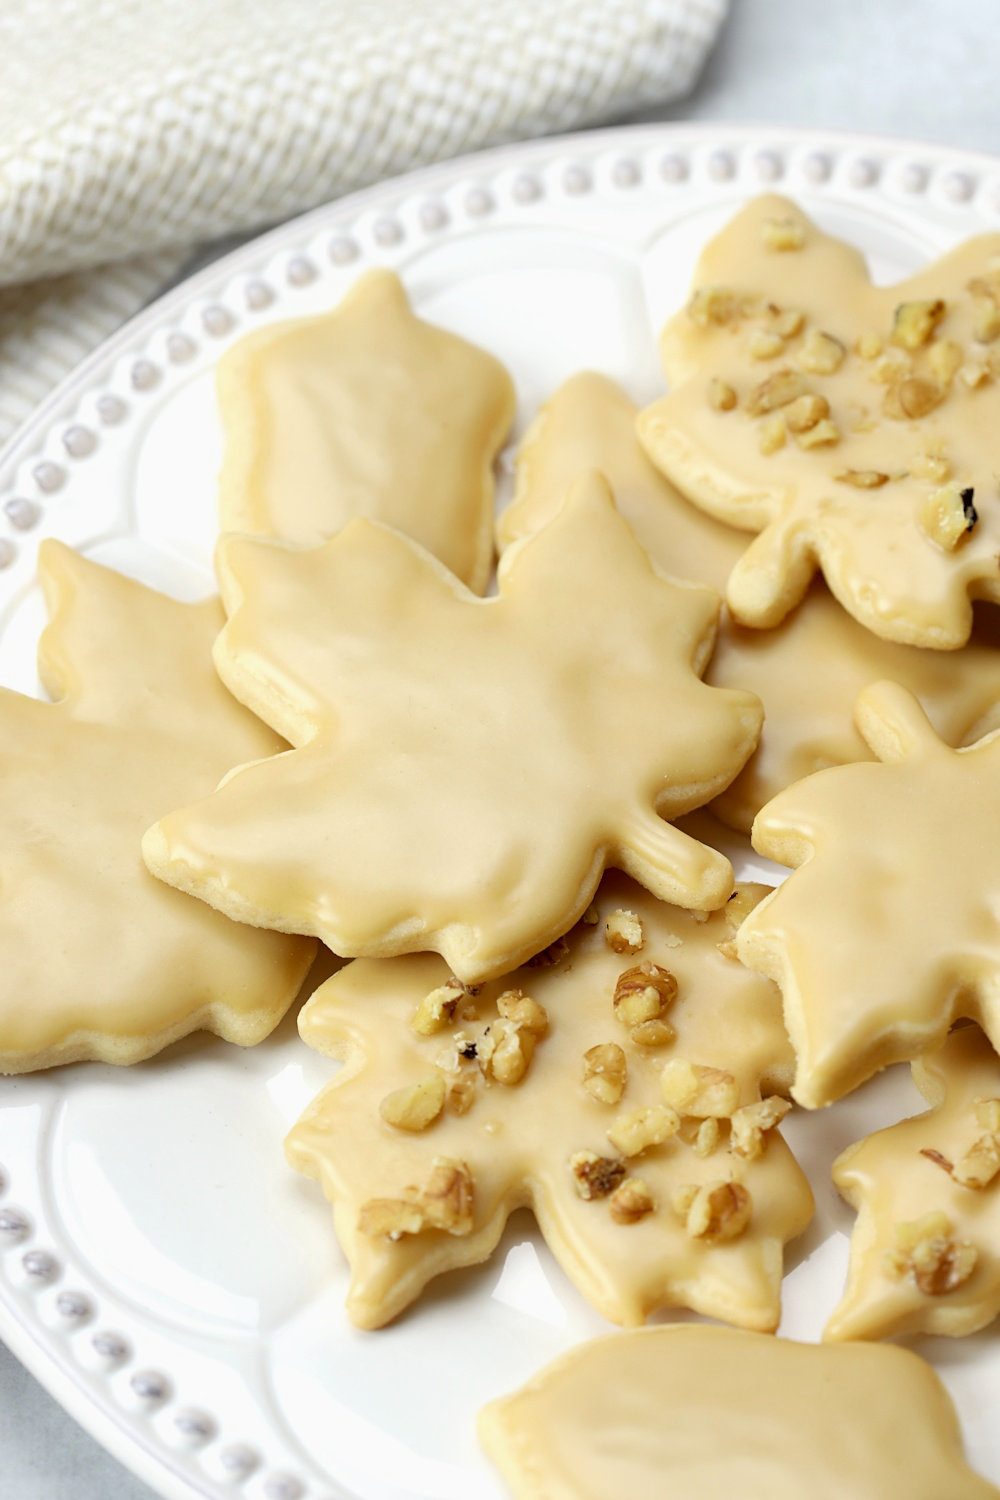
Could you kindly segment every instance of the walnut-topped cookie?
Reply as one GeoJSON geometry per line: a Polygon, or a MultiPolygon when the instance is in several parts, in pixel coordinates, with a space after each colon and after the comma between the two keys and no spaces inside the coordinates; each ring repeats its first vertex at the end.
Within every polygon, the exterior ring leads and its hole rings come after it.
{"type": "Polygon", "coordinates": [[[515,399],[510,377],[495,358],[455,335],[414,316],[399,277],[385,269],[363,275],[331,313],[267,326],[241,339],[221,358],[217,370],[219,403],[226,439],[220,482],[220,529],[314,544],[334,534],[355,515],[364,515],[394,525],[427,546],[477,593],[486,586],[492,561],[493,461],[513,420],[515,399]]]}
{"type": "Polygon", "coordinates": [[[882,1338],[919,1332],[955,1336],[969,1334],[989,1324],[1000,1310],[1000,1058],[977,1026],[957,1028],[939,1049],[913,1064],[914,1080],[932,1110],[878,1132],[844,1150],[834,1165],[834,1179],[842,1195],[857,1211],[846,1293],[825,1327],[826,1339],[882,1338]]]}
{"type": "Polygon", "coordinates": [[[142,863],[139,840],[150,821],[181,801],[208,792],[233,764],[282,750],[283,742],[228,694],[213,671],[210,648],[224,620],[218,600],[181,604],[49,541],[41,545],[38,568],[51,619],[39,647],[39,672],[54,704],[0,689],[0,1074],[77,1061],[136,1062],[194,1030],[207,1029],[241,1045],[260,1041],[281,1020],[306,974],[316,945],[305,939],[249,929],[155,881],[142,863]]]}
{"type": "Polygon", "coordinates": [[[776,1128],[791,1106],[774,1091],[787,1089],[792,1061],[775,988],[734,960],[733,933],[764,887],[741,887],[727,907],[709,917],[664,905],[621,874],[608,874],[587,917],[567,936],[515,973],[469,990],[434,956],[356,961],[316,992],[299,1017],[301,1034],[315,1049],[346,1059],[346,1065],[292,1129],[285,1146],[292,1165],[320,1181],[332,1204],[338,1237],[353,1271],[347,1311],[360,1326],[379,1327],[412,1302],[435,1275],[488,1258],[514,1209],[530,1205],[555,1257],[586,1297],[613,1321],[634,1325],[661,1306],[682,1305],[749,1328],[773,1329],[778,1321],[783,1244],[801,1232],[813,1214],[809,1186],[776,1128]]]}
{"type": "Polygon", "coordinates": [[[671,392],[640,414],[639,433],[651,458],[688,498],[734,526],[759,533],[729,577],[727,600],[736,619],[755,628],[775,626],[803,595],[817,567],[846,609],[878,636],[925,647],[954,648],[969,638],[972,598],[1000,600],[1000,518],[993,444],[1000,399],[1000,235],[973,239],[902,283],[887,288],[872,285],[861,253],[822,232],[793,202],[767,195],[747,205],[702,252],[689,305],[665,325],[660,350],[671,392]]]}
{"type": "MultiPolygon", "coordinates": [[[[1000,610],[983,603],[968,645],[953,653],[932,652],[876,638],[842,609],[818,577],[792,615],[770,632],[738,626],[725,611],[706,680],[715,686],[749,688],[761,698],[766,713],[760,744],[740,774],[711,806],[726,823],[747,833],[759,808],[791,783],[825,766],[869,759],[872,755],[853,723],[853,704],[865,685],[882,678],[898,681],[917,695],[941,737],[954,746],[979,737],[1000,723],[1000,610]]],[[[745,547],[745,536],[688,503],[646,457],[635,435],[636,407],[616,384],[601,374],[582,373],[565,382],[540,409],[517,451],[514,500],[498,519],[500,550],[535,531],[551,516],[582,469],[597,468],[608,478],[618,507],[657,566],[669,575],[706,583],[720,590],[745,547]]]]}
{"type": "Polygon", "coordinates": [[[587,907],[606,864],[623,868],[663,898],[700,909],[722,905],[733,886],[729,861],[665,821],[709,800],[736,774],[757,743],[762,709],[752,694],[706,687],[699,679],[711,649],[720,601],[711,591],[661,580],[621,519],[599,475],[577,485],[551,523],[503,559],[497,598],[478,599],[417,544],[376,523],[358,519],[325,546],[306,552],[252,539],[224,538],[219,551],[219,576],[230,619],[216,649],[217,666],[230,689],[297,746],[273,762],[243,768],[207,800],[162,819],[143,842],[153,872],[244,922],[317,935],[342,956],[377,956],[436,949],[466,983],[504,972],[561,935],[587,907]]]}
{"type": "Polygon", "coordinates": [[[858,727],[880,763],[831,768],[789,788],[761,811],[752,827],[756,851],[794,868],[792,874],[748,919],[737,938],[741,960],[778,982],[784,998],[786,1024],[798,1057],[794,1097],[810,1109],[833,1102],[889,1063],[913,1059],[941,1042],[955,1018],[977,1019],[993,1039],[1000,1040],[1000,856],[993,830],[1000,825],[1000,730],[964,749],[952,750],[937,737],[915,699],[895,684],[879,682],[861,694],[856,709],[858,727]]]}
{"type": "Polygon", "coordinates": [[[873,1345],[815,1346],[723,1328],[672,1326],[633,1331],[583,1343],[567,1352],[514,1393],[491,1402],[479,1416],[479,1438],[518,1500],[667,1500],[804,1500],[998,1500],[1000,1492],[966,1465],[956,1413],[943,1384],[928,1363],[904,1348],[873,1345]]]}

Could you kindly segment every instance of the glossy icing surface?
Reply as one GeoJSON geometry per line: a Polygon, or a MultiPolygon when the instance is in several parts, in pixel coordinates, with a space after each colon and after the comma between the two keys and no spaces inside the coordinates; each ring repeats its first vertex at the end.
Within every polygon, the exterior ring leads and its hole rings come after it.
{"type": "Polygon", "coordinates": [[[133,1062],[194,1029],[204,1028],[245,1044],[261,1040],[285,1013],[309,967],[312,943],[244,928],[154,880],[142,864],[139,841],[148,823],[180,801],[211,787],[236,762],[280,750],[280,739],[230,697],[212,670],[211,645],[224,619],[218,602],[179,604],[49,541],[40,550],[40,570],[51,619],[40,645],[40,671],[46,687],[59,701],[49,704],[8,691],[0,693],[2,840],[0,847],[0,1071],[15,1072],[79,1059],[133,1062]]]}
{"type": "Polygon", "coordinates": [[[656,1205],[635,1223],[614,1222],[609,1195],[581,1198],[569,1162],[578,1151],[625,1162],[606,1133],[624,1113],[663,1104],[660,1076],[665,1065],[680,1060],[728,1072],[738,1107],[788,1086],[792,1061],[776,989],[718,949],[733,937],[726,908],[707,919],[663,904],[619,873],[606,875],[595,900],[598,922],[578,924],[552,964],[527,966],[465,998],[450,1023],[426,1037],[410,1026],[421,1000],[449,977],[442,960],[429,955],[352,963],[317,991],[300,1014],[300,1032],[311,1046],[348,1062],[292,1129],[285,1147],[293,1166],[319,1180],[334,1209],[336,1232],[353,1271],[347,1311],[360,1326],[379,1326],[407,1307],[432,1277],[488,1258],[514,1208],[530,1205],[558,1262],[590,1301],[613,1321],[635,1325],[660,1306],[681,1305],[752,1328],[772,1329],[778,1322],[783,1244],[803,1230],[813,1211],[809,1186],[777,1130],[767,1132],[759,1156],[750,1160],[731,1151],[728,1119],[721,1120],[715,1148],[700,1156],[693,1138],[701,1120],[686,1116],[680,1132],[627,1159],[627,1175],[646,1184],[656,1205]],[[466,1163],[474,1185],[474,1222],[464,1235],[429,1228],[394,1240],[363,1231],[363,1205],[422,1185],[439,1158],[466,1163]],[[505,1085],[456,1050],[497,1029],[499,995],[516,988],[545,1008],[548,1023],[519,1082],[505,1085]],[[612,1003],[621,974],[644,962],[660,965],[676,978],[677,994],[663,1016],[676,1035],[657,1047],[635,1043],[612,1003]],[[728,1241],[692,1235],[670,1204],[675,1189],[723,1181],[747,1186],[753,1213],[743,1234],[728,1241]],[[447,1105],[424,1130],[398,1129],[380,1117],[379,1104],[395,1091],[438,1076],[471,1092],[465,1114],[447,1105]],[[627,1076],[617,1101],[597,1097],[584,1086],[584,1053],[609,1044],[620,1047],[627,1076]],[[644,944],[634,953],[616,953],[607,942],[604,923],[621,908],[640,920],[644,944]]]}
{"type": "Polygon", "coordinates": [[[245,921],[317,935],[343,956],[377,956],[436,948],[459,977],[471,982],[512,968],[564,932],[587,906],[606,863],[623,867],[665,899],[704,909],[724,903],[733,885],[729,861],[664,822],[708,800],[735,776],[757,742],[762,710],[752,694],[706,687],[700,680],[714,637],[719,599],[707,589],[670,584],[657,576],[597,476],[583,480],[548,526],[503,559],[497,598],[477,599],[423,550],[387,528],[359,519],[325,546],[306,552],[236,537],[222,543],[218,568],[230,619],[215,656],[226,685],[298,747],[278,760],[240,770],[212,798],[162,819],[143,845],[155,873],[245,921]]]}
{"type": "Polygon", "coordinates": [[[510,378],[496,359],[466,341],[414,316],[398,276],[382,269],[363,276],[331,313],[269,326],[241,339],[219,362],[216,383],[227,442],[220,479],[220,529],[314,544],[336,533],[352,516],[363,515],[389,523],[424,544],[477,593],[486,586],[492,561],[493,461],[513,420],[515,396],[510,378]]]}

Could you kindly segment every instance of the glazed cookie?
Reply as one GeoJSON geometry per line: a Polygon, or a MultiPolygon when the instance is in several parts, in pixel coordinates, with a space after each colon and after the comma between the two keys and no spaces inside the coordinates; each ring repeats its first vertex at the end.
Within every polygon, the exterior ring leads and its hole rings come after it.
{"type": "Polygon", "coordinates": [[[492,561],[493,461],[513,421],[515,398],[510,378],[496,359],[462,339],[414,316],[397,275],[378,269],[363,276],[331,314],[271,325],[242,339],[220,360],[217,376],[219,401],[226,439],[220,482],[221,529],[314,544],[334,534],[353,516],[364,515],[390,523],[425,545],[477,593],[486,587],[492,561]]]}
{"type": "Polygon", "coordinates": [[[881,1338],[920,1332],[956,1336],[972,1333],[994,1320],[1000,1306],[1000,1058],[978,1028],[970,1024],[953,1032],[941,1048],[913,1065],[914,1079],[932,1111],[883,1130],[848,1148],[835,1163],[833,1180],[858,1217],[852,1240],[848,1286],[824,1333],[827,1339],[881,1338]]]}
{"type": "Polygon", "coordinates": [[[972,1017],[1000,1040],[1000,860],[993,831],[1000,823],[1000,731],[956,752],[940,742],[913,696],[894,684],[879,682],[862,693],[855,710],[859,729],[881,763],[832,768],[791,787],[761,810],[752,829],[755,850],[793,868],[795,872],[750,917],[737,938],[741,960],[777,981],[783,992],[786,1022],[797,1056],[794,1098],[810,1109],[833,1102],[889,1063],[912,1059],[941,1042],[955,1018],[972,1017]]]}
{"type": "Polygon", "coordinates": [[[342,956],[384,956],[434,948],[466,983],[504,972],[557,938],[586,910],[606,863],[624,868],[663,898],[700,909],[722,905],[733,886],[729,861],[664,822],[708,800],[734,777],[756,744],[762,711],[751,694],[707,688],[700,680],[713,640],[720,601],[711,591],[661,580],[615,510],[604,481],[594,475],[579,484],[550,524],[503,559],[497,598],[477,599],[422,548],[383,526],[359,519],[318,550],[299,551],[245,538],[223,540],[218,567],[230,621],[216,648],[217,666],[230,689],[299,748],[273,762],[243,769],[206,801],[165,818],[148,834],[143,847],[153,873],[246,922],[317,935],[342,956]]]}
{"type": "Polygon", "coordinates": [[[817,567],[844,607],[876,635],[922,647],[953,648],[967,640],[972,622],[971,598],[1000,599],[1000,521],[992,435],[1000,416],[1000,235],[972,240],[904,283],[875,288],[859,252],[821,232],[794,204],[771,195],[750,203],[702,253],[691,301],[664,329],[660,351],[671,392],[640,415],[639,434],[653,461],[690,499],[732,525],[760,533],[730,575],[726,596],[735,619],[755,627],[774,627],[802,597],[817,567]]]}
{"type": "Polygon", "coordinates": [[[520,1390],[485,1407],[479,1418],[480,1440],[518,1500],[667,1500],[731,1500],[738,1495],[754,1500],[902,1500],[998,1500],[1000,1491],[966,1466],[956,1412],[942,1383],[929,1365],[904,1348],[866,1345],[814,1346],[722,1328],[669,1326],[620,1334],[582,1344],[556,1360],[520,1390]]]}
{"type": "Polygon", "coordinates": [[[776,990],[734,960],[733,931],[765,887],[741,887],[727,907],[707,918],[665,905],[618,873],[603,881],[595,906],[567,938],[515,973],[469,992],[432,956],[354,962],[317,991],[300,1016],[300,1031],[310,1045],[347,1063],[291,1131],[285,1147],[291,1164],[322,1183],[352,1275],[347,1311],[361,1327],[379,1327],[411,1303],[434,1276],[487,1259],[514,1208],[530,1206],[557,1261],[595,1308],[614,1321],[634,1325],[662,1306],[682,1305],[750,1328],[772,1330],[778,1323],[783,1243],[802,1232],[812,1215],[811,1190],[776,1128],[790,1106],[772,1091],[787,1088],[793,1063],[776,990]]]}
{"type": "Polygon", "coordinates": [[[183,605],[79,556],[59,543],[46,540],[39,551],[40,575],[51,618],[38,652],[41,677],[55,704],[0,690],[0,821],[5,829],[0,847],[0,1072],[13,1073],[81,1060],[134,1063],[192,1031],[205,1028],[242,1045],[258,1042],[274,1028],[299,990],[316,946],[307,940],[250,930],[154,881],[142,864],[139,839],[152,818],[183,800],[209,790],[234,763],[280,751],[283,742],[227,694],[212,669],[211,646],[224,620],[218,601],[183,605]]]}
{"type": "MultiPolygon", "coordinates": [[[[765,720],[759,747],[735,781],[713,802],[713,811],[731,826],[747,833],[758,810],[786,786],[825,766],[869,759],[871,754],[853,723],[853,704],[864,686],[881,677],[897,681],[918,695],[938,733],[953,746],[979,737],[1000,723],[1000,611],[984,603],[968,646],[954,653],[930,652],[874,638],[838,605],[818,578],[791,617],[767,633],[736,625],[725,612],[706,681],[716,686],[751,688],[764,702],[765,720]]],[[[597,468],[609,479],[618,507],[657,566],[666,573],[724,589],[726,577],[746,546],[743,535],[690,505],[646,458],[635,435],[636,408],[623,391],[605,376],[586,372],[565,383],[542,408],[519,447],[514,502],[498,519],[500,549],[535,531],[549,518],[582,468],[597,468]]]]}

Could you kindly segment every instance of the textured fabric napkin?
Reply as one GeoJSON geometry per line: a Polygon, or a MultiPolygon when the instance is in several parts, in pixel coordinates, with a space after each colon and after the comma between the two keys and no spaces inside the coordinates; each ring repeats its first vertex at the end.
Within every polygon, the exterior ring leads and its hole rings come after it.
{"type": "Polygon", "coordinates": [[[3,0],[0,4],[0,444],[58,379],[178,272],[201,242],[275,222],[346,191],[417,166],[497,143],[582,126],[677,97],[690,88],[723,20],[728,0],[3,0]]]}

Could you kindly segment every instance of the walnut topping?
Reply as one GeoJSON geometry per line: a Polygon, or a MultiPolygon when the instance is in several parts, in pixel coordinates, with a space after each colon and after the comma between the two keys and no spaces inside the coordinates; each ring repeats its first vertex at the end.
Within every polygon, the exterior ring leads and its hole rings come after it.
{"type": "Polygon", "coordinates": [[[434,1159],[430,1176],[424,1188],[407,1187],[404,1197],[372,1199],[361,1205],[358,1224],[359,1231],[367,1236],[395,1241],[406,1235],[418,1234],[426,1229],[437,1229],[459,1237],[469,1234],[474,1227],[473,1209],[474,1183],[467,1164],[449,1158],[439,1157],[434,1159]]]}
{"type": "Polygon", "coordinates": [[[726,287],[716,285],[699,288],[695,291],[687,307],[687,313],[698,326],[706,329],[713,325],[724,325],[730,323],[739,316],[740,308],[736,295],[726,287]]]}
{"type": "Polygon", "coordinates": [[[664,1105],[655,1105],[635,1109],[618,1116],[607,1132],[609,1141],[623,1157],[630,1158],[639,1154],[653,1146],[659,1145],[676,1134],[680,1125],[680,1117],[676,1111],[664,1105]]]}
{"type": "Polygon", "coordinates": [[[910,471],[915,477],[928,479],[935,483],[940,484],[946,481],[951,475],[950,465],[942,453],[929,451],[918,454],[910,463],[910,471]]]}
{"type": "Polygon", "coordinates": [[[769,322],[771,329],[786,341],[798,335],[804,326],[805,318],[801,311],[793,309],[783,310],[773,306],[768,307],[769,322]]]}
{"type": "Polygon", "coordinates": [[[807,450],[818,447],[835,445],[840,441],[841,432],[838,426],[832,420],[826,419],[819,422],[814,426],[796,436],[799,447],[807,450]]]}
{"type": "Polygon", "coordinates": [[[623,1049],[615,1043],[595,1045],[584,1053],[582,1081],[584,1087],[591,1096],[600,1102],[610,1104],[617,1104],[623,1095],[627,1079],[627,1061],[623,1049]]]}
{"type": "Polygon", "coordinates": [[[764,220],[761,229],[762,242],[766,249],[774,251],[793,251],[802,249],[805,241],[804,229],[801,221],[790,217],[768,218],[764,220]]]}
{"type": "Polygon", "coordinates": [[[497,1000],[497,1008],[500,1016],[508,1020],[520,1029],[531,1033],[538,1037],[543,1036],[548,1029],[548,1014],[544,1007],[518,989],[503,991],[497,1000]]]}
{"type": "Polygon", "coordinates": [[[896,308],[890,342],[901,348],[916,350],[928,342],[946,311],[946,304],[942,299],[929,300],[915,300],[902,303],[896,308]]]}
{"type": "Polygon", "coordinates": [[[640,1179],[626,1178],[612,1193],[609,1200],[609,1209],[612,1219],[620,1225],[629,1225],[637,1222],[654,1210],[655,1204],[652,1194],[647,1184],[640,1179]]]}
{"type": "Polygon", "coordinates": [[[953,483],[934,490],[927,498],[919,511],[919,524],[925,535],[939,546],[948,551],[954,550],[967,533],[971,532],[979,519],[974,503],[974,491],[972,487],[963,488],[953,483]]]}
{"type": "Polygon", "coordinates": [[[685,1228],[689,1236],[719,1242],[731,1241],[741,1236],[749,1225],[752,1213],[752,1201],[750,1193],[744,1185],[735,1181],[715,1180],[698,1187],[692,1184],[680,1189],[673,1195],[672,1206],[676,1214],[684,1220],[685,1228]]]}
{"type": "Polygon", "coordinates": [[[644,934],[641,921],[634,912],[618,908],[607,920],[605,926],[605,936],[608,946],[617,954],[627,953],[631,954],[640,951],[644,944],[644,934]]]}
{"type": "Polygon", "coordinates": [[[802,369],[814,374],[828,375],[836,372],[843,362],[846,352],[844,345],[832,335],[814,328],[808,334],[799,353],[799,362],[802,369]]]}
{"type": "Polygon", "coordinates": [[[718,1119],[714,1117],[709,1117],[701,1121],[691,1145],[695,1156],[701,1159],[705,1159],[714,1153],[718,1146],[720,1137],[720,1129],[718,1119]]]}
{"type": "Polygon", "coordinates": [[[552,943],[528,960],[528,967],[546,968],[555,966],[562,962],[568,957],[570,949],[568,940],[565,936],[561,936],[552,943]]]}
{"type": "Polygon", "coordinates": [[[422,1036],[432,1035],[446,1028],[454,1018],[459,1005],[466,997],[467,991],[458,979],[451,977],[444,984],[429,992],[419,1003],[411,1019],[410,1026],[415,1033],[422,1036]]]}
{"type": "Polygon", "coordinates": [[[681,1059],[670,1059],[664,1065],[660,1078],[663,1101],[683,1115],[699,1118],[711,1117],[728,1118],[739,1105],[739,1086],[731,1073],[714,1067],[691,1063],[681,1059]]]}
{"type": "Polygon", "coordinates": [[[592,902],[580,919],[583,924],[590,926],[594,926],[598,925],[600,918],[599,912],[597,906],[592,902]]]}
{"type": "Polygon", "coordinates": [[[749,336],[748,345],[748,351],[751,357],[758,360],[768,360],[776,357],[784,351],[784,342],[779,333],[773,331],[754,327],[749,336]]]}
{"type": "Polygon", "coordinates": [[[1000,1137],[991,1132],[979,1137],[961,1159],[955,1163],[951,1176],[958,1184],[971,1189],[982,1190],[989,1186],[1000,1172],[1000,1137]]]}
{"type": "Polygon", "coordinates": [[[981,361],[965,363],[957,373],[964,386],[970,390],[976,389],[990,381],[993,377],[993,372],[987,362],[981,361]]]}
{"type": "Polygon", "coordinates": [[[652,1048],[664,1046],[670,1044],[675,1038],[676,1033],[671,1025],[661,1019],[652,1019],[641,1023],[631,1028],[629,1033],[630,1039],[635,1045],[646,1048],[652,1048]]]}
{"type": "Polygon", "coordinates": [[[859,336],[855,344],[855,351],[861,359],[870,360],[877,358],[882,354],[883,348],[882,340],[874,332],[868,332],[859,336]]]}
{"type": "Polygon", "coordinates": [[[808,431],[813,428],[823,419],[829,416],[830,409],[828,402],[824,396],[812,394],[799,397],[783,410],[784,419],[789,430],[796,434],[808,431]]]}
{"type": "Polygon", "coordinates": [[[736,391],[731,385],[717,377],[713,377],[709,380],[707,393],[709,405],[715,410],[725,412],[735,408],[738,400],[736,391]]]}
{"type": "Polygon", "coordinates": [[[747,410],[752,417],[765,415],[787,406],[799,397],[809,394],[809,383],[801,373],[790,368],[784,367],[776,371],[752,390],[747,399],[747,410]]]}
{"type": "Polygon", "coordinates": [[[995,297],[985,291],[973,297],[973,335],[977,342],[990,343],[996,340],[1000,334],[1000,307],[995,297]]]}
{"type": "Polygon", "coordinates": [[[937,407],[943,399],[945,393],[938,383],[922,377],[910,375],[890,386],[886,393],[883,405],[884,414],[894,420],[918,420],[937,407]]]}
{"type": "Polygon", "coordinates": [[[730,1147],[735,1154],[747,1160],[756,1160],[762,1155],[766,1144],[766,1134],[784,1119],[792,1107],[790,1101],[776,1096],[771,1096],[759,1102],[733,1111],[730,1122],[730,1147]]]}
{"type": "Polygon", "coordinates": [[[484,1077],[506,1086],[514,1086],[522,1080],[527,1072],[536,1044],[536,1033],[523,1028],[514,1021],[501,1017],[487,1029],[477,1045],[477,1059],[484,1077]]]}
{"type": "Polygon", "coordinates": [[[439,1117],[444,1107],[446,1091],[445,1077],[439,1071],[414,1085],[396,1090],[385,1096],[379,1104],[379,1113],[385,1122],[396,1129],[417,1132],[424,1130],[439,1117]]]}
{"type": "Polygon", "coordinates": [[[619,976],[613,996],[613,1005],[616,1016],[625,1026],[631,1028],[660,1017],[677,996],[678,986],[675,976],[668,970],[652,962],[648,961],[625,971],[619,976]]]}
{"type": "Polygon", "coordinates": [[[476,1089],[476,1077],[472,1074],[467,1074],[453,1082],[448,1090],[446,1103],[451,1112],[460,1116],[465,1115],[471,1108],[474,1101],[476,1089]]]}
{"type": "Polygon", "coordinates": [[[620,1158],[602,1157],[591,1151],[579,1151],[570,1158],[569,1164],[578,1195],[587,1201],[609,1196],[619,1185],[626,1175],[626,1165],[620,1158]]]}
{"type": "Polygon", "coordinates": [[[758,444],[759,450],[764,456],[769,456],[780,450],[784,446],[786,438],[786,424],[781,414],[775,414],[761,422],[758,435],[758,444]]]}
{"type": "Polygon", "coordinates": [[[834,477],[837,482],[845,483],[860,489],[877,489],[889,481],[889,475],[877,470],[862,470],[849,468],[837,473],[834,477]]]}
{"type": "Polygon", "coordinates": [[[994,1133],[1000,1133],[1000,1099],[994,1098],[980,1098],[975,1101],[975,1113],[978,1124],[983,1128],[994,1133]]]}
{"type": "Polygon", "coordinates": [[[927,363],[936,380],[943,385],[948,385],[958,371],[963,361],[963,352],[960,346],[952,340],[935,340],[927,351],[927,363]]]}
{"type": "Polygon", "coordinates": [[[923,1295],[938,1296],[951,1292],[969,1280],[978,1262],[978,1251],[970,1242],[953,1238],[953,1226],[945,1214],[938,1212],[908,1223],[899,1223],[895,1226],[896,1248],[887,1252],[884,1258],[885,1271],[894,1279],[901,1280],[909,1275],[923,1295]]]}
{"type": "Polygon", "coordinates": [[[766,893],[748,886],[736,886],[722,911],[727,926],[732,933],[736,934],[746,918],[760,903],[766,893]]]}

